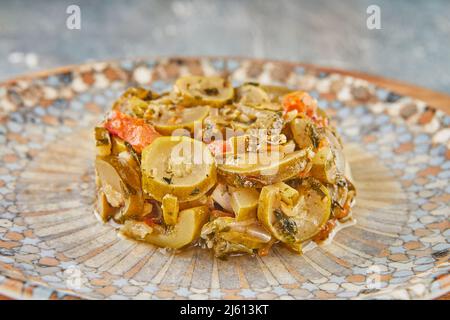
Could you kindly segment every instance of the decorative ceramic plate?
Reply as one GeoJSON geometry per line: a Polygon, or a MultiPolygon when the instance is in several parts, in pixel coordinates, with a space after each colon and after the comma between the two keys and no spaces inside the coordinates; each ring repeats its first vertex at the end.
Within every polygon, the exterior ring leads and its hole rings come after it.
{"type": "Polygon", "coordinates": [[[65,68],[9,81],[0,85],[0,292],[18,298],[54,298],[75,297],[101,299],[246,299],[385,298],[432,298],[449,291],[449,277],[450,129],[450,116],[415,99],[389,92],[363,80],[289,63],[257,60],[214,58],[167,58],[145,60],[98,63],[65,68]],[[331,115],[345,142],[346,154],[351,166],[358,194],[353,213],[357,224],[339,231],[331,243],[317,247],[299,256],[278,248],[265,257],[234,257],[224,260],[214,259],[210,252],[193,248],[179,253],[169,253],[149,245],[118,238],[112,226],[99,224],[93,213],[94,189],[94,148],[92,129],[125,87],[139,85],[159,91],[169,89],[174,79],[187,73],[229,75],[235,85],[249,80],[308,90],[331,115]]]}

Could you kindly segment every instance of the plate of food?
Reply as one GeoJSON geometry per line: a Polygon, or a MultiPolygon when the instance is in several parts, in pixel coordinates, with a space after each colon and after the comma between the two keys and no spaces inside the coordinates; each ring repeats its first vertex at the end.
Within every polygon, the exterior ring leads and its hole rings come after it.
{"type": "Polygon", "coordinates": [[[296,63],[239,58],[204,57],[198,58],[171,57],[101,62],[72,66],[6,81],[0,85],[0,293],[19,298],[150,299],[408,299],[437,297],[449,291],[449,224],[450,116],[448,110],[432,108],[422,101],[378,87],[370,81],[296,63]]]}

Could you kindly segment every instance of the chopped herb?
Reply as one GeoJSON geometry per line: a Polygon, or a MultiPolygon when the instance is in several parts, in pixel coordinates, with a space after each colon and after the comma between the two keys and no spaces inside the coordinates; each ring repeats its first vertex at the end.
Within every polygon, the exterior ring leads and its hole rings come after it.
{"type": "Polygon", "coordinates": [[[172,182],[173,176],[169,177],[163,177],[164,181],[168,184],[172,184],[172,182]]]}
{"type": "Polygon", "coordinates": [[[134,149],[131,144],[126,141],[124,141],[124,143],[128,150],[131,155],[138,165],[140,165],[140,158],[139,156],[134,149]]]}
{"type": "Polygon", "coordinates": [[[341,206],[339,202],[335,200],[332,201],[332,206],[333,208],[338,207],[343,210],[344,209],[343,206],[341,206]]]}
{"type": "Polygon", "coordinates": [[[322,198],[326,196],[326,194],[322,188],[322,184],[320,182],[313,178],[309,178],[308,180],[309,182],[310,188],[320,194],[322,198]]]}
{"type": "Polygon", "coordinates": [[[220,93],[219,92],[217,88],[208,88],[204,89],[205,94],[209,96],[216,96],[220,93]]]}
{"type": "Polygon", "coordinates": [[[336,184],[340,187],[346,187],[347,185],[347,183],[345,179],[341,177],[341,179],[338,179],[337,183],[336,184]]]}
{"type": "Polygon", "coordinates": [[[190,194],[191,196],[198,195],[200,192],[201,191],[197,188],[195,188],[190,194]]]}
{"type": "Polygon", "coordinates": [[[312,144],[314,148],[318,148],[320,141],[321,138],[319,132],[318,134],[317,129],[314,124],[308,123],[307,126],[308,134],[312,144]]]}
{"type": "Polygon", "coordinates": [[[282,213],[280,209],[275,209],[274,213],[279,225],[284,233],[288,236],[296,237],[295,236],[297,232],[298,231],[296,222],[291,218],[286,216],[282,213]]]}

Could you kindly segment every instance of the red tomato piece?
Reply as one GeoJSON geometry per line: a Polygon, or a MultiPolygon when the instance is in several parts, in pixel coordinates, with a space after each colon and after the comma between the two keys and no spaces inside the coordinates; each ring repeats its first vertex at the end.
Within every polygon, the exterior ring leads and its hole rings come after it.
{"type": "Polygon", "coordinates": [[[229,142],[224,140],[216,140],[208,144],[208,147],[211,152],[214,156],[226,153],[231,151],[232,150],[231,146],[229,142]]]}
{"type": "Polygon", "coordinates": [[[142,119],[132,117],[117,111],[113,111],[105,122],[104,125],[107,130],[112,134],[117,136],[130,144],[137,152],[141,153],[144,147],[152,143],[160,134],[155,130],[153,126],[147,123],[142,119]]]}
{"type": "Polygon", "coordinates": [[[316,102],[307,92],[301,91],[296,91],[291,93],[290,93],[283,97],[282,104],[285,112],[296,110],[300,113],[305,115],[312,120],[318,125],[322,127],[328,125],[327,119],[320,116],[317,112],[317,106],[316,102]]]}

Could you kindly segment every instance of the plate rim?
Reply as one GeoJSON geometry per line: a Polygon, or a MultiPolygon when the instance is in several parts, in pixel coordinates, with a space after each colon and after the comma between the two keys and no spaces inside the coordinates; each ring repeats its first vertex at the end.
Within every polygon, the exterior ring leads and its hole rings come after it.
{"type": "Polygon", "coordinates": [[[23,80],[30,80],[63,73],[92,65],[104,63],[106,64],[119,63],[125,61],[139,61],[154,60],[171,59],[194,60],[209,59],[236,60],[240,61],[249,60],[262,63],[278,63],[298,67],[302,67],[319,72],[336,73],[358,79],[365,80],[381,88],[384,88],[401,95],[405,95],[425,102],[431,106],[444,112],[450,115],[450,94],[448,94],[407,82],[371,73],[354,70],[333,67],[299,61],[281,59],[263,58],[258,58],[236,55],[149,55],[147,56],[123,57],[101,60],[94,60],[60,66],[21,74],[0,80],[0,86],[10,85],[15,82],[23,80]]]}
{"type": "MultiPolygon", "coordinates": [[[[109,64],[120,63],[124,61],[136,62],[143,61],[160,61],[164,59],[181,59],[187,61],[207,59],[214,60],[221,60],[250,61],[264,63],[268,63],[283,64],[292,67],[303,67],[306,69],[318,72],[323,72],[339,74],[357,79],[362,79],[378,87],[387,89],[393,92],[420,100],[424,101],[432,107],[441,111],[446,114],[450,114],[450,95],[405,82],[392,79],[368,73],[324,66],[313,64],[280,59],[256,58],[242,56],[222,55],[160,55],[150,56],[143,56],[89,61],[76,64],[71,64],[22,74],[6,79],[0,81],[0,87],[11,85],[19,81],[28,81],[77,70],[98,64],[109,64]],[[436,100],[423,99],[430,94],[436,96],[436,100]]],[[[24,294],[23,289],[26,285],[36,288],[41,288],[48,292],[59,295],[59,297],[70,296],[77,298],[87,299],[81,295],[75,295],[65,290],[49,287],[34,280],[16,278],[6,274],[0,274],[4,279],[0,283],[0,294],[4,294],[16,299],[29,299],[24,294]],[[3,283],[5,279],[22,284],[22,290],[15,287],[11,287],[3,283]]],[[[450,287],[444,287],[427,296],[421,297],[421,299],[435,299],[444,295],[450,292],[450,287]]],[[[403,290],[401,286],[393,288],[385,293],[389,296],[394,292],[398,290],[403,290]]],[[[370,294],[366,296],[354,298],[359,299],[370,299],[374,296],[370,294]]],[[[30,297],[33,299],[41,299],[38,295],[36,298],[30,297]]]]}

